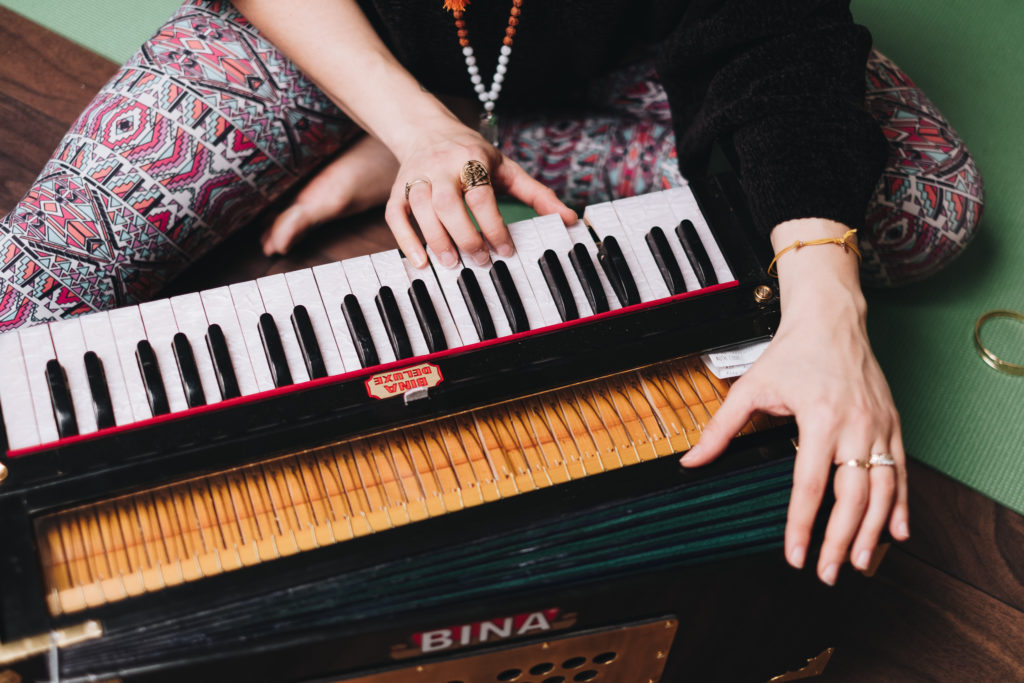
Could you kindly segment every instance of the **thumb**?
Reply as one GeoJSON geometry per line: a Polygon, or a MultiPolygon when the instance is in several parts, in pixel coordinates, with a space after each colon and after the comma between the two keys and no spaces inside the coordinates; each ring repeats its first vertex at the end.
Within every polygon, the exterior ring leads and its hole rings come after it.
{"type": "Polygon", "coordinates": [[[737,382],[731,389],[725,400],[704,428],[699,442],[679,461],[685,467],[695,467],[707,464],[715,460],[725,449],[734,436],[740,432],[756,408],[742,382],[737,382]]]}
{"type": "Polygon", "coordinates": [[[523,202],[532,208],[540,215],[558,214],[565,225],[575,224],[578,220],[578,215],[561,201],[553,191],[529,175],[516,163],[505,156],[498,170],[499,189],[503,189],[510,195],[523,202]]]}

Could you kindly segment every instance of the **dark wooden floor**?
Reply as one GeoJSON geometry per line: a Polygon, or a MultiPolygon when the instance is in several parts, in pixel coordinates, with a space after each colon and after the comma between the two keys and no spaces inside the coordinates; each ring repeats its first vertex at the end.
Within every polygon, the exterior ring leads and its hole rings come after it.
{"type": "MultiPolygon", "coordinates": [[[[875,577],[855,590],[840,579],[844,610],[836,615],[836,654],[822,679],[826,681],[1024,681],[1024,518],[941,474],[915,462],[911,467],[912,540],[890,551],[875,577]]],[[[0,215],[10,209],[30,185],[71,121],[115,70],[116,66],[0,7],[0,215]]],[[[198,263],[175,287],[175,291],[187,291],[391,248],[393,243],[379,215],[371,214],[321,229],[288,259],[263,259],[258,248],[259,223],[230,238],[211,259],[198,263]]]]}

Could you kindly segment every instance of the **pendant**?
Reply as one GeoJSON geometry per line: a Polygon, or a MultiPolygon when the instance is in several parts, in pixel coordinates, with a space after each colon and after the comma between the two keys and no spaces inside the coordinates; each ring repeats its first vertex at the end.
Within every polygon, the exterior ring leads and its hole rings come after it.
{"type": "Polygon", "coordinates": [[[479,132],[483,138],[495,146],[498,146],[498,133],[497,116],[492,112],[482,112],[480,116],[479,132]]]}

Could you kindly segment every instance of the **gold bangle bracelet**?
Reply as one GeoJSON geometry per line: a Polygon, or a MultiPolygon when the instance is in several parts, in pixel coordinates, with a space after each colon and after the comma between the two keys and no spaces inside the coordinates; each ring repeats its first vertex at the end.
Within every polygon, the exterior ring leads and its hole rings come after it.
{"type": "Polygon", "coordinates": [[[1000,358],[983,344],[981,340],[981,329],[988,321],[997,318],[1007,318],[1016,320],[1024,323],[1024,314],[1009,310],[992,310],[981,315],[977,320],[974,331],[974,341],[976,349],[984,362],[997,371],[1016,376],[1024,376],[1024,365],[1009,362],[1000,358]]]}

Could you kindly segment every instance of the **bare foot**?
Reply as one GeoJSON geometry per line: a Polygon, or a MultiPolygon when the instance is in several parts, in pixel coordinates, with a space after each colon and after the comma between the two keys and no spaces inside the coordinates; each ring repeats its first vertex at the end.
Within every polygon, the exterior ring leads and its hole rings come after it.
{"type": "Polygon", "coordinates": [[[297,196],[293,204],[276,218],[273,224],[264,234],[261,240],[264,253],[268,256],[287,253],[302,236],[317,224],[336,218],[354,214],[386,203],[400,166],[391,153],[380,141],[368,135],[359,140],[310,180],[297,196]]]}

